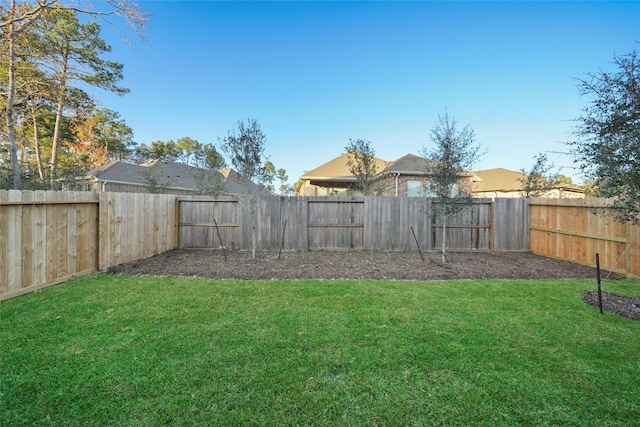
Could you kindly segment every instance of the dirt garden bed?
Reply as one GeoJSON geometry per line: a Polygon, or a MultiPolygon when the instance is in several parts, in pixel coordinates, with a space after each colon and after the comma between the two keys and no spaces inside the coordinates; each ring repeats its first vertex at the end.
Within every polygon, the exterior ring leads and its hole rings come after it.
{"type": "Polygon", "coordinates": [[[278,252],[258,252],[253,260],[249,251],[226,251],[226,260],[221,250],[181,250],[170,251],[150,258],[116,266],[110,269],[110,273],[191,276],[220,279],[355,279],[422,280],[477,279],[550,279],[573,278],[596,278],[595,268],[525,253],[493,253],[481,252],[448,254],[451,262],[448,266],[440,262],[440,255],[435,253],[423,253],[424,263],[418,252],[327,251],[283,251],[278,260],[278,252]]]}
{"type": "MultiPolygon", "coordinates": [[[[181,250],[171,251],[148,258],[111,267],[108,272],[112,274],[202,277],[216,279],[240,279],[269,280],[294,279],[362,279],[409,280],[494,279],[596,279],[595,268],[526,253],[505,252],[501,253],[474,252],[449,254],[450,264],[440,263],[440,254],[423,253],[424,263],[418,252],[323,251],[304,251],[282,252],[278,259],[278,252],[258,252],[254,260],[249,251],[226,251],[226,261],[221,250],[181,250]]],[[[640,299],[604,293],[603,305],[606,310],[640,321],[640,299]]],[[[597,296],[591,291],[582,296],[585,303],[597,306],[597,296]]]]}

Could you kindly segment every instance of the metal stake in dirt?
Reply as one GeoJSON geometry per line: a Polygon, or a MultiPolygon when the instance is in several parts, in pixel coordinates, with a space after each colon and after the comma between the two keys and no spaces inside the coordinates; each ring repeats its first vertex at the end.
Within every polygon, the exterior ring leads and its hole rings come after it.
{"type": "Polygon", "coordinates": [[[601,273],[600,266],[599,253],[596,253],[596,271],[597,275],[598,291],[598,302],[600,313],[603,314],[603,302],[602,298],[601,277],[601,273]]]}
{"type": "Polygon", "coordinates": [[[283,230],[281,242],[278,255],[278,260],[280,260],[282,248],[284,247],[284,242],[287,220],[285,220],[283,228],[283,230]]]}
{"type": "Polygon", "coordinates": [[[225,249],[220,232],[216,221],[214,217],[213,219],[214,223],[220,243],[225,261],[227,261],[227,259],[225,249]]]}
{"type": "Polygon", "coordinates": [[[414,239],[417,245],[418,250],[423,263],[424,263],[424,258],[420,248],[419,243],[413,228],[414,227],[410,226],[414,239]]]}

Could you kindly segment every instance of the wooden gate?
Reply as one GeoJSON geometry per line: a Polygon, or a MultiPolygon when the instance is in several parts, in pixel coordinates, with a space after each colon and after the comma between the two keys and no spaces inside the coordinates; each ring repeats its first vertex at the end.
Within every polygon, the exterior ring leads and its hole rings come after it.
{"type": "Polygon", "coordinates": [[[364,249],[364,200],[337,200],[327,199],[325,200],[308,200],[307,205],[308,229],[308,249],[364,249]]]}

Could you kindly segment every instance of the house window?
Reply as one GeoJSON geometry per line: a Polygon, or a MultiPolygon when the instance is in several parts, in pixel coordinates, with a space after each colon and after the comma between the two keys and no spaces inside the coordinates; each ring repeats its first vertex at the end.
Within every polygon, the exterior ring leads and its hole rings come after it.
{"type": "Polygon", "coordinates": [[[422,197],[422,181],[416,180],[408,180],[407,183],[407,196],[410,197],[422,197]]]}
{"type": "Polygon", "coordinates": [[[450,197],[452,198],[456,198],[454,197],[458,196],[459,191],[458,190],[458,185],[459,184],[455,183],[451,186],[451,190],[450,197]]]}
{"type": "Polygon", "coordinates": [[[347,189],[345,188],[334,188],[320,187],[316,187],[316,191],[315,195],[318,196],[346,196],[347,194],[347,189]]]}
{"type": "Polygon", "coordinates": [[[435,183],[428,181],[426,182],[425,183],[425,197],[433,198],[437,197],[437,188],[435,184],[435,183]]]}
{"type": "MultiPolygon", "coordinates": [[[[410,180],[407,183],[407,196],[412,197],[422,197],[433,198],[438,197],[437,192],[437,187],[435,183],[430,181],[410,180]]],[[[452,198],[457,192],[457,184],[454,184],[452,191],[452,198]]]]}

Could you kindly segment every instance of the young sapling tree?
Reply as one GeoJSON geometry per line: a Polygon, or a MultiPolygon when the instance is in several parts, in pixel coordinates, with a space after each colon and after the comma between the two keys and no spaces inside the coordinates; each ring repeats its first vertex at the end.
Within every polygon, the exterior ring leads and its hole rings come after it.
{"type": "Polygon", "coordinates": [[[239,175],[241,180],[245,182],[248,193],[250,206],[250,214],[252,217],[252,257],[255,258],[257,242],[256,242],[255,219],[255,209],[258,195],[250,183],[264,182],[265,176],[265,153],[266,137],[256,119],[248,119],[246,123],[242,120],[238,120],[238,127],[237,131],[229,131],[226,137],[221,139],[221,149],[229,159],[239,175]]]}
{"type": "MultiPolygon", "coordinates": [[[[427,161],[428,169],[427,174],[432,177],[431,192],[436,194],[437,200],[431,208],[442,221],[442,244],[441,248],[442,262],[449,263],[446,253],[447,238],[447,224],[451,216],[468,209],[473,205],[472,194],[472,178],[469,172],[485,153],[476,141],[475,131],[468,125],[458,131],[456,120],[445,112],[444,116],[438,115],[438,119],[431,133],[432,149],[423,148],[423,156],[427,161]]],[[[426,196],[430,192],[424,192],[426,196]]]]}

